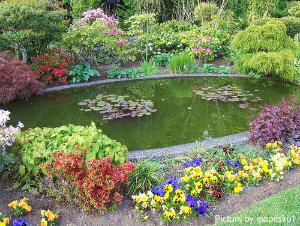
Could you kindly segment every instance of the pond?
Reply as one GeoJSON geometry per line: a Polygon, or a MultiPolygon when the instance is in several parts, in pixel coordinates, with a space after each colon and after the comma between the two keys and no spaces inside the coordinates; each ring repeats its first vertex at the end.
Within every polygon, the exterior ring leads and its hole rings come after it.
{"type": "Polygon", "coordinates": [[[141,81],[100,85],[65,90],[34,97],[26,101],[17,101],[3,106],[3,108],[11,111],[11,122],[14,126],[20,120],[26,128],[41,127],[55,127],[67,124],[88,125],[93,121],[105,134],[127,146],[129,150],[136,150],[162,147],[181,144],[243,132],[248,129],[247,123],[252,115],[256,114],[263,103],[278,103],[282,97],[287,97],[294,92],[299,97],[299,87],[275,82],[252,79],[232,78],[200,77],[202,78],[190,78],[141,81]]]}

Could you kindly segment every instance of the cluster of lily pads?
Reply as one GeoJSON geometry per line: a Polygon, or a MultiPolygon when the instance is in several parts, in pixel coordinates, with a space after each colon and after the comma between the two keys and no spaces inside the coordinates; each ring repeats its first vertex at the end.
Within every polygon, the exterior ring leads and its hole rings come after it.
{"type": "MultiPolygon", "coordinates": [[[[235,86],[228,85],[219,88],[215,88],[206,84],[203,84],[202,87],[193,87],[193,96],[196,95],[200,95],[203,99],[211,101],[233,102],[240,102],[239,108],[246,108],[249,106],[249,102],[257,102],[262,101],[262,97],[254,97],[254,95],[249,91],[245,91],[235,86]]],[[[250,110],[258,110],[255,108],[250,108],[250,110]]],[[[260,90],[255,90],[256,92],[260,90]]]]}
{"type": "Polygon", "coordinates": [[[130,100],[128,95],[120,96],[113,94],[109,94],[107,95],[103,94],[99,94],[93,99],[86,99],[79,102],[78,104],[83,106],[87,106],[89,109],[81,109],[79,110],[90,111],[94,110],[98,112],[103,115],[103,120],[110,120],[118,118],[122,118],[130,116],[131,117],[141,117],[146,115],[150,115],[158,110],[153,108],[154,104],[151,100],[146,100],[142,99],[138,100],[130,100]]]}

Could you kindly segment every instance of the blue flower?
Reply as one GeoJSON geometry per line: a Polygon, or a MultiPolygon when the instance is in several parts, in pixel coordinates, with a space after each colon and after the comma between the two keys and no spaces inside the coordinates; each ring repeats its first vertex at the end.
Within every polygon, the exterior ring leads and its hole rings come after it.
{"type": "Polygon", "coordinates": [[[197,159],[193,159],[192,161],[186,161],[184,164],[184,168],[194,167],[199,166],[204,163],[202,159],[203,158],[195,158],[197,159]]]}
{"type": "Polygon", "coordinates": [[[227,158],[226,162],[229,166],[233,167],[233,166],[230,160],[228,159],[227,158]]]}
{"type": "Polygon", "coordinates": [[[233,162],[234,167],[238,168],[240,165],[240,163],[238,159],[236,162],[233,162]]]}
{"type": "Polygon", "coordinates": [[[32,223],[31,225],[30,221],[25,222],[27,221],[23,218],[21,216],[20,218],[13,220],[12,226],[32,226],[32,223]]]}

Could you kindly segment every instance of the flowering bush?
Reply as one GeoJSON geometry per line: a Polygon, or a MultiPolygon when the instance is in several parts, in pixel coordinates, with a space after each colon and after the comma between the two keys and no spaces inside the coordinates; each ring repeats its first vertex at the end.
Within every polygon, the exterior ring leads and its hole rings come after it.
{"type": "Polygon", "coordinates": [[[3,215],[0,211],[0,226],[4,226],[8,225],[10,221],[9,218],[5,217],[5,215],[3,215]]]}
{"type": "Polygon", "coordinates": [[[248,123],[249,129],[250,139],[254,142],[256,142],[262,145],[269,142],[280,141],[285,142],[295,132],[300,129],[300,117],[299,104],[295,102],[295,97],[291,96],[288,100],[284,98],[279,102],[278,106],[272,105],[265,105],[252,122],[248,123]]]}
{"type": "Polygon", "coordinates": [[[40,94],[43,89],[43,84],[37,80],[35,74],[29,69],[28,65],[7,53],[3,52],[5,53],[0,53],[0,104],[4,104],[10,101],[17,99],[27,99],[34,94],[40,94]]]}
{"type": "Polygon", "coordinates": [[[24,218],[20,217],[17,219],[13,220],[12,225],[13,226],[31,226],[33,225],[29,222],[31,221],[26,221],[24,218]]]}
{"type": "Polygon", "coordinates": [[[19,201],[16,200],[8,204],[9,207],[13,208],[14,214],[14,215],[18,217],[22,216],[26,214],[32,210],[32,207],[27,204],[28,199],[25,197],[19,201]]]}
{"type": "Polygon", "coordinates": [[[117,26],[117,22],[114,18],[106,16],[100,8],[96,10],[89,10],[83,13],[83,18],[79,19],[76,23],[70,25],[69,31],[63,35],[62,41],[58,44],[64,49],[74,55],[76,61],[97,63],[102,62],[116,62],[122,60],[128,60],[135,59],[129,54],[133,51],[129,47],[128,41],[122,30],[117,26]]]}
{"type": "Polygon", "coordinates": [[[207,61],[212,61],[214,58],[214,50],[210,48],[212,48],[213,47],[211,42],[210,40],[210,36],[208,35],[203,38],[205,39],[201,38],[197,39],[197,37],[199,36],[195,35],[196,41],[192,44],[189,47],[195,57],[201,59],[206,62],[207,61]]]}
{"type": "Polygon", "coordinates": [[[186,51],[191,55],[204,61],[209,61],[219,56],[224,56],[228,54],[230,41],[231,39],[229,35],[222,31],[212,31],[211,29],[199,28],[188,23],[184,23],[176,20],[172,20],[167,22],[159,24],[154,24],[149,30],[149,35],[145,32],[138,35],[137,40],[135,44],[137,46],[139,54],[144,55],[148,52],[148,55],[153,56],[151,55],[166,53],[172,53],[186,51]]]}
{"type": "Polygon", "coordinates": [[[41,226],[49,226],[56,225],[58,221],[59,217],[59,216],[57,212],[53,212],[49,210],[45,211],[47,210],[42,210],[41,213],[42,217],[41,222],[41,226]]]}
{"type": "Polygon", "coordinates": [[[292,160],[292,166],[295,167],[300,167],[300,148],[296,146],[292,145],[289,151],[288,155],[292,160]]]}
{"type": "Polygon", "coordinates": [[[66,196],[73,199],[74,198],[77,203],[84,208],[90,210],[96,209],[100,212],[103,212],[107,210],[107,205],[110,204],[114,207],[122,201],[122,196],[119,192],[120,186],[128,183],[128,173],[135,169],[135,167],[130,161],[117,166],[113,166],[111,156],[106,157],[99,160],[92,159],[86,160],[84,153],[77,151],[66,153],[63,151],[58,151],[51,154],[55,159],[53,164],[46,163],[42,165],[43,170],[51,177],[55,177],[58,182],[63,184],[64,189],[67,189],[66,196]]]}
{"type": "Polygon", "coordinates": [[[56,83],[59,84],[67,84],[67,75],[68,75],[71,62],[67,59],[65,55],[59,54],[54,53],[52,54],[47,54],[35,57],[29,57],[32,62],[31,66],[30,67],[36,75],[39,81],[43,82],[43,83],[45,87],[50,84],[56,83]]]}
{"type": "Polygon", "coordinates": [[[300,166],[300,152],[298,148],[293,147],[290,152],[291,157],[286,156],[280,152],[280,142],[277,141],[272,144],[267,144],[267,148],[272,147],[276,151],[267,159],[258,156],[254,157],[245,156],[244,154],[238,153],[232,148],[228,147],[222,147],[221,151],[214,153],[219,158],[212,158],[206,161],[201,158],[196,158],[191,161],[184,162],[184,175],[180,178],[172,178],[163,182],[159,185],[152,188],[152,190],[142,194],[132,196],[137,210],[144,211],[150,209],[156,211],[164,212],[163,218],[166,222],[173,221],[180,221],[185,219],[189,215],[204,215],[208,216],[214,212],[209,204],[216,202],[227,194],[233,193],[238,194],[246,187],[256,185],[264,178],[270,180],[279,181],[283,177],[282,175],[284,170],[294,166],[300,166]]]}
{"type": "Polygon", "coordinates": [[[20,132],[20,130],[23,126],[23,125],[20,121],[16,127],[11,126],[11,124],[8,128],[5,123],[10,119],[9,116],[10,112],[9,111],[5,111],[1,109],[0,112],[0,152],[1,150],[0,157],[0,172],[3,170],[4,166],[12,162],[12,159],[10,155],[6,154],[6,148],[7,146],[11,146],[15,141],[15,135],[20,132]]]}

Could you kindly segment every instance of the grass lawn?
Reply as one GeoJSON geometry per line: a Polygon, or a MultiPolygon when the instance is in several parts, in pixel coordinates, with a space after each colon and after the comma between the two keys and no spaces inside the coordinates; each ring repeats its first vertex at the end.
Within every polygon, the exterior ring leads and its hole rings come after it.
{"type": "MultiPolygon", "coordinates": [[[[257,225],[261,226],[268,225],[277,226],[281,225],[298,226],[300,225],[300,184],[298,186],[287,190],[276,195],[272,196],[249,207],[239,212],[229,216],[226,218],[222,218],[217,222],[216,226],[239,225],[257,225]]],[[[216,216],[216,220],[219,218],[216,216]]]]}

